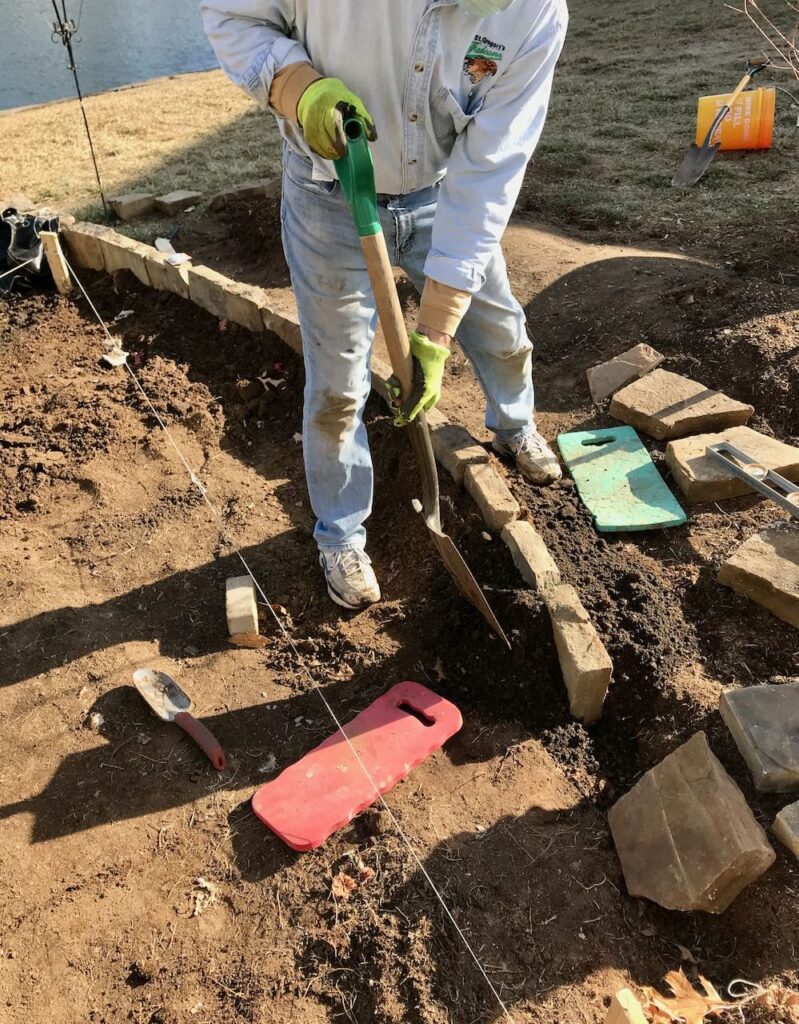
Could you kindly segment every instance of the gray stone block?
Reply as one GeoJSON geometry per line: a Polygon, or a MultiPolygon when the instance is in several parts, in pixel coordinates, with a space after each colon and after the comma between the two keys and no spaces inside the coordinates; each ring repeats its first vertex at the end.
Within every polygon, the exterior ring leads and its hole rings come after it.
{"type": "Polygon", "coordinates": [[[525,520],[517,520],[506,525],[503,529],[501,535],[511,552],[514,563],[525,581],[534,588],[543,593],[559,585],[561,581],[560,573],[541,536],[530,522],[525,520]]]}
{"type": "Polygon", "coordinates": [[[197,204],[202,198],[202,192],[186,190],[177,190],[156,198],[155,205],[158,211],[165,216],[172,216],[183,211],[188,208],[197,204]]]}
{"type": "Polygon", "coordinates": [[[772,829],[774,835],[799,859],[799,800],[782,809],[776,816],[772,829]]]}
{"type": "Polygon", "coordinates": [[[663,362],[664,357],[649,345],[641,343],[612,359],[588,370],[587,377],[592,400],[599,403],[627,384],[641,377],[655,369],[663,362]]]}
{"type": "Polygon", "coordinates": [[[491,464],[483,464],[466,465],[463,478],[465,488],[476,502],[489,529],[499,534],[503,527],[517,518],[520,512],[520,508],[505,482],[491,464]]]}
{"type": "Polygon", "coordinates": [[[431,440],[437,460],[450,474],[459,486],[463,484],[465,470],[468,465],[487,464],[491,458],[484,448],[480,446],[464,427],[454,424],[445,423],[431,430],[431,440]]]}
{"type": "Polygon", "coordinates": [[[724,691],[720,700],[720,712],[752,774],[755,787],[761,791],[787,791],[799,789],[799,680],[781,684],[754,686],[724,691]]]}
{"type": "Polygon", "coordinates": [[[121,220],[127,222],[152,211],[155,209],[155,197],[149,193],[132,193],[108,198],[108,203],[113,213],[121,220]]]}

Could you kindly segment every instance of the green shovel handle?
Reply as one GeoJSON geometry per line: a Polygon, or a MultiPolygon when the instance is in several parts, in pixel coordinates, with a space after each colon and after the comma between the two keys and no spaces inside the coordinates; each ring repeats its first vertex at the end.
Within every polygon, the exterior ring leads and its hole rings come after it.
{"type": "Polygon", "coordinates": [[[372,236],[381,233],[381,228],[377,207],[373,162],[364,126],[361,120],[355,116],[344,119],[344,132],[348,141],[346,155],[334,161],[335,169],[351,207],[357,230],[360,237],[372,236]]]}

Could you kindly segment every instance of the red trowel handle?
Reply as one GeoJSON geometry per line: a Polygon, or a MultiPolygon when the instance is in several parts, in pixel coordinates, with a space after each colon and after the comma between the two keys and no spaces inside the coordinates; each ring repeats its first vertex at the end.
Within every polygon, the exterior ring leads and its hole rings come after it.
{"type": "Polygon", "coordinates": [[[226,757],[220,744],[211,732],[200,722],[187,712],[178,712],[173,721],[193,739],[206,755],[217,770],[222,771],[226,766],[226,757]]]}

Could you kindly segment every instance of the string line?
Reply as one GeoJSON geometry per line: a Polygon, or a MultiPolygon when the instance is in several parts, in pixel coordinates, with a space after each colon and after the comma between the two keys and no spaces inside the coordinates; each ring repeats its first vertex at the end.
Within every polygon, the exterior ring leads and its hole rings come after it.
{"type": "MultiPolygon", "coordinates": [[[[398,834],[460,939],[497,1002],[509,1024],[514,1024],[512,1016],[479,958],[450,909],[391,808],[385,800],[375,780],[364,763],[323,691],[312,675],[304,659],[271,603],[255,574],[237,546],[227,535],[221,514],[211,501],[205,487],[192,469],[128,362],[126,357],[124,364],[136,388],[141,395],[174,449],[187,472],[192,483],[198,490],[219,526],[220,534],[226,545],[233,549],[271,614],[282,636],[289,646],[302,672],[320,698],[337,729],[341,734],[383,808],[388,814],[398,834]]],[[[65,258],[66,265],[108,339],[115,348],[119,347],[72,267],[65,258]]]]}

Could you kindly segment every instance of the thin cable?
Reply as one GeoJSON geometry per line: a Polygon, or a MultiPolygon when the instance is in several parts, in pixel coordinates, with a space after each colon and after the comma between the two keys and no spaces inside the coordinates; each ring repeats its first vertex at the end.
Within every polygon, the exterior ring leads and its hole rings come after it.
{"type": "Polygon", "coordinates": [[[62,43],[67,49],[69,60],[68,68],[72,71],[81,112],[88,141],[99,192],[104,212],[107,217],[108,210],[100,176],[97,160],[77,72],[77,68],[72,45],[72,35],[75,30],[74,24],[71,28],[66,12],[66,0],[62,0],[63,20],[57,6],[56,0],[52,0],[52,4],[57,20],[56,32],[60,35],[62,43]]]}
{"type": "Polygon", "coordinates": [[[36,258],[31,258],[24,262],[25,263],[20,264],[1,274],[0,275],[0,279],[1,279],[17,272],[22,269],[26,266],[32,263],[36,262],[36,258]]]}
{"type": "MultiPolygon", "coordinates": [[[[475,964],[501,1009],[509,1024],[514,1024],[512,1016],[487,972],[444,899],[391,808],[385,800],[376,782],[363,761],[321,688],[313,677],[295,643],[277,614],[253,571],[237,546],[227,535],[221,514],[211,501],[204,486],[192,469],[126,359],[124,365],[139,392],[174,449],[193,483],[196,487],[219,525],[221,537],[234,551],[270,612],[284,639],[290,647],[302,672],[318,695],[386,812],[414,861],[475,964]]],[[[119,347],[71,266],[65,258],[66,265],[107,337],[114,347],[119,347]]]]}

